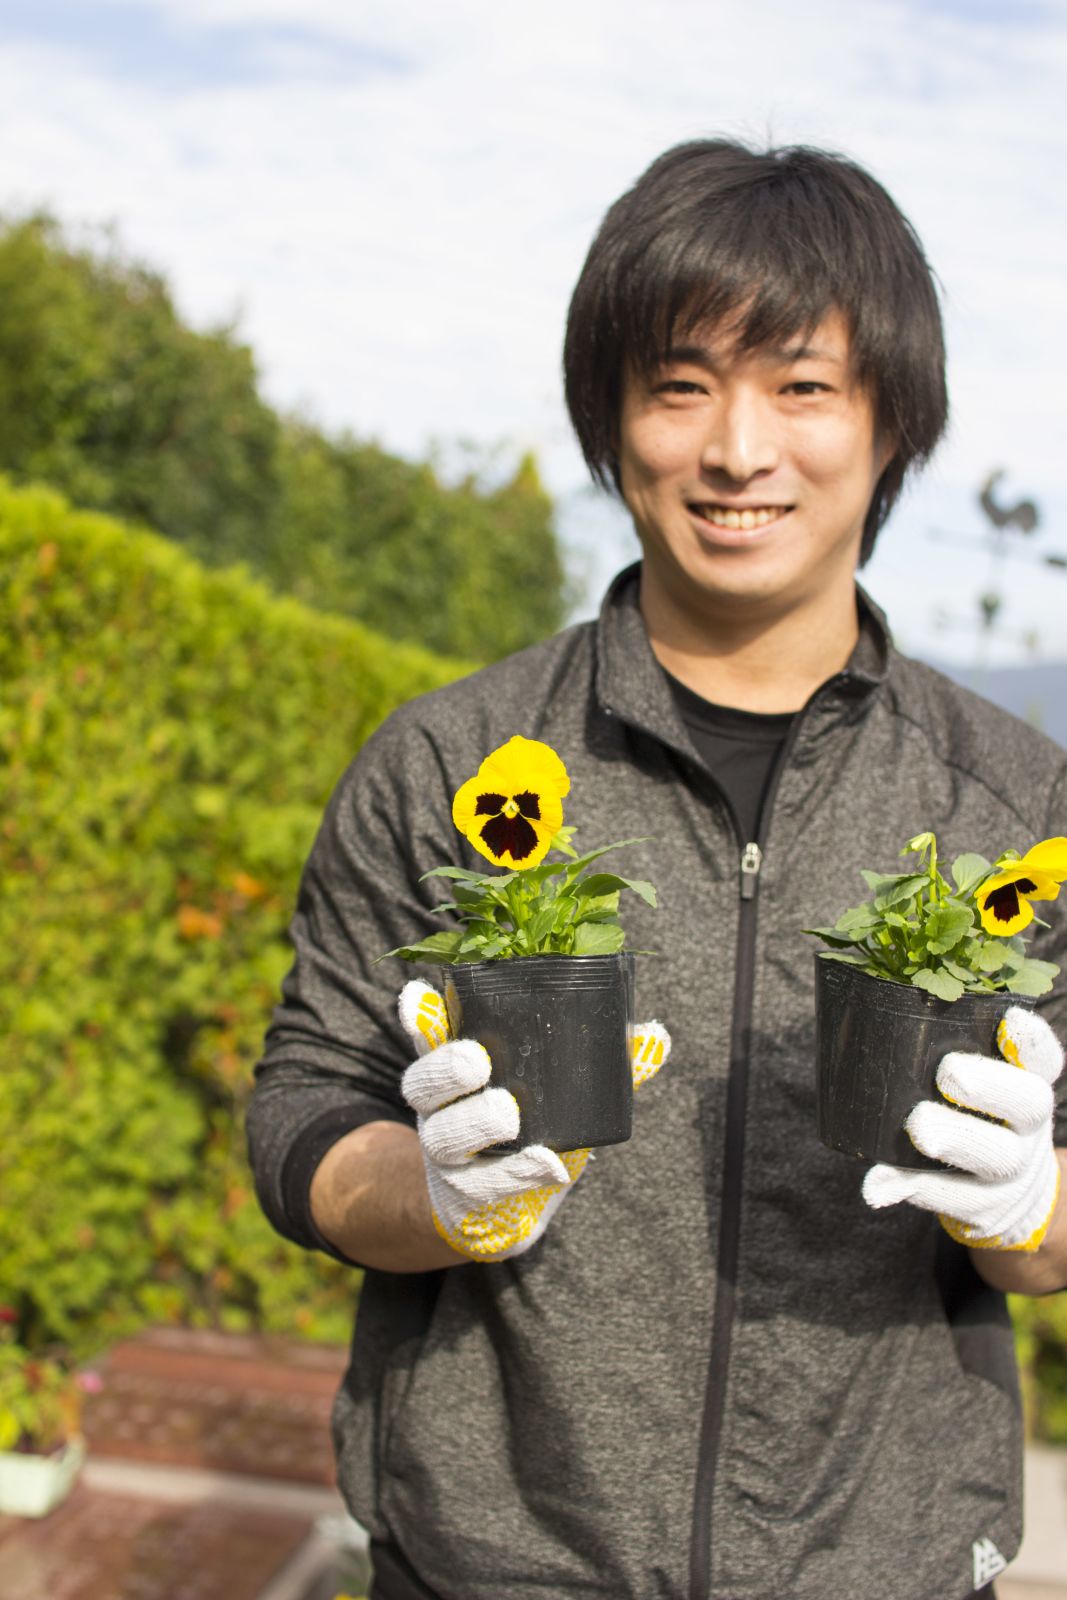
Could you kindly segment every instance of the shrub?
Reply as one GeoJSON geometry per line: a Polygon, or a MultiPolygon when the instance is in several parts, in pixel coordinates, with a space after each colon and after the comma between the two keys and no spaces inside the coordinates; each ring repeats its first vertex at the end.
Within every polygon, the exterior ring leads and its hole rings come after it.
{"type": "Polygon", "coordinates": [[[60,1340],[80,1355],[149,1319],[347,1337],[355,1275],[279,1240],[258,1211],[244,1157],[242,1112],[266,1023],[290,958],[286,930],[299,874],[328,794],[345,764],[392,706],[457,674],[458,666],[270,595],[242,572],[209,572],[162,538],[75,510],[50,489],[14,489],[0,478],[0,577],[6,626],[0,638],[0,861],[0,1005],[7,1048],[0,1097],[0,1300],[16,1306],[21,1338],[32,1347],[60,1340]]]}
{"type": "Polygon", "coordinates": [[[1045,1443],[1067,1446],[1067,1293],[1038,1297],[1013,1296],[1009,1298],[1015,1329],[1017,1350],[1022,1371],[1024,1399],[1029,1436],[1045,1443]]]}

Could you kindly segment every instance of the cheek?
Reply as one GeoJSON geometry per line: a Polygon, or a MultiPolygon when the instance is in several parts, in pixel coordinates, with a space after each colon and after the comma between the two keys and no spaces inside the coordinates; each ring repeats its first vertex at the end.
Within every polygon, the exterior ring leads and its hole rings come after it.
{"type": "Polygon", "coordinates": [[[628,482],[634,488],[646,492],[658,486],[659,482],[683,470],[692,455],[684,430],[665,424],[658,420],[648,420],[630,430],[621,459],[621,464],[624,484],[628,482]]]}
{"type": "Polygon", "coordinates": [[[813,484],[844,489],[854,485],[857,493],[870,494],[881,470],[869,428],[857,428],[847,419],[841,418],[832,426],[813,430],[800,444],[799,452],[803,473],[813,484]]]}

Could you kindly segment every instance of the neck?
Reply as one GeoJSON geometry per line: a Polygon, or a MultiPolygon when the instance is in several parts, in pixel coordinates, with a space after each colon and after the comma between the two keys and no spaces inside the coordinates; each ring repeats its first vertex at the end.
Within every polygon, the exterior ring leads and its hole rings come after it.
{"type": "Polygon", "coordinates": [[[860,635],[854,583],[845,602],[843,595],[816,596],[808,607],[759,617],[698,612],[677,605],[648,575],[647,566],[642,567],[640,607],[654,655],[666,670],[701,697],[727,707],[765,713],[798,711],[823,682],[845,667],[860,635]]]}

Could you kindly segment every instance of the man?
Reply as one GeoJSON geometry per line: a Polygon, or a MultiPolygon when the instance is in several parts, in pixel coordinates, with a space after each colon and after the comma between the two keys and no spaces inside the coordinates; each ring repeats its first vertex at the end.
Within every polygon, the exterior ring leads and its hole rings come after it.
{"type": "MultiPolygon", "coordinates": [[[[268,1215],[287,1236],[366,1267],[351,1367],[334,1411],[340,1487],[372,1537],[379,1600],[532,1600],[536,1597],[957,1600],[984,1587],[1019,1546],[1021,1439],[1017,1382],[1002,1289],[1041,1293],[1067,1285],[1067,1205],[1055,1205],[1067,1116],[1057,1045],[1044,1023],[1015,1043],[1029,1097],[1000,1176],[962,1165],[953,1218],[938,1222],[943,1196],[888,1168],[862,1169],[814,1137],[812,942],[802,934],[856,901],[861,866],[890,870],[909,836],[934,829],[943,852],[998,852],[1064,832],[1067,760],[1048,740],[892,650],[882,618],[854,583],[909,469],[932,451],[946,420],[941,324],[928,268],[910,228],[877,182],[845,160],[802,148],[756,153],[723,140],[669,150],[607,214],[574,292],[564,350],[568,406],[593,475],[617,488],[632,513],[644,559],[614,582],[599,619],[403,708],[380,729],[339,783],[306,870],[293,929],[296,958],[269,1036],[248,1126],[257,1183],[268,1215]],[[488,1069],[470,1042],[439,1043],[426,989],[405,990],[403,1023],[394,1008],[399,975],[374,957],[425,932],[436,889],[418,875],[457,854],[450,796],[514,732],[549,743],[566,761],[580,843],[654,834],[626,863],[659,887],[660,910],[628,913],[629,944],[659,953],[639,959],[638,1013],[664,1018],[674,1040],[670,1062],[640,1093],[631,1143],[601,1151],[583,1174],[531,1164],[536,1227],[498,1233],[490,1256],[444,1242],[441,1216],[463,1203],[433,1118],[476,1118],[488,1069]]],[[[486,1207],[505,1222],[517,1181],[489,1154],[468,1163],[486,1207]]],[[[981,1120],[945,1106],[957,1146],[981,1120]]],[[[1063,911],[1051,908],[1055,931],[1037,953],[1063,952],[1063,911]]],[[[1063,1029],[1062,998],[1043,1009],[1063,1029]]]]}

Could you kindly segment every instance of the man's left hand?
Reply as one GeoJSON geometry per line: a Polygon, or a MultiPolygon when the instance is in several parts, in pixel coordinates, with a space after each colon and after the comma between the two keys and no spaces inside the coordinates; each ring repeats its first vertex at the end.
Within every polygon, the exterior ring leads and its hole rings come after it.
{"type": "Polygon", "coordinates": [[[904,1126],[919,1151],[958,1170],[920,1171],[879,1164],[866,1173],[862,1192],[867,1203],[876,1209],[905,1201],[938,1214],[948,1234],[968,1247],[1036,1252],[1044,1238],[1059,1197],[1060,1169],[1053,1147],[1054,1085],[1063,1067],[1064,1051],[1048,1024],[1034,1012],[1012,1005],[998,1025],[997,1041],[1003,1059],[953,1052],[941,1059],[936,1084],[950,1105],[924,1100],[913,1109],[904,1126]]]}

